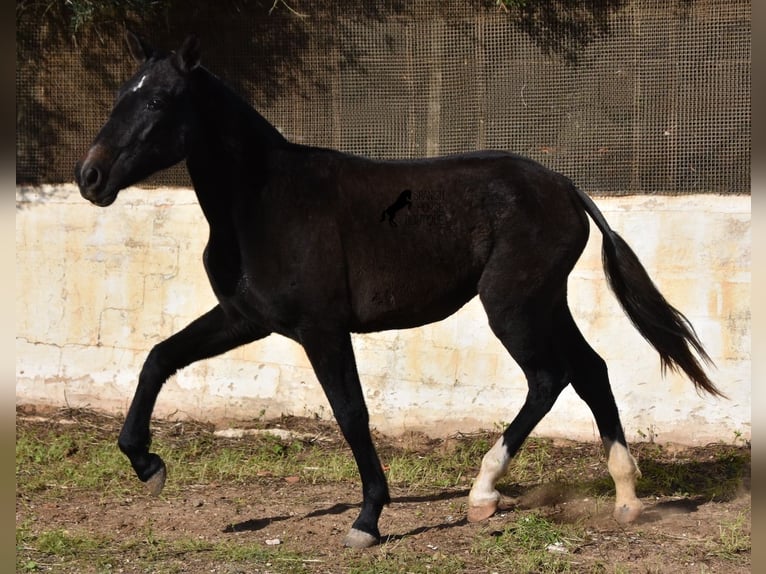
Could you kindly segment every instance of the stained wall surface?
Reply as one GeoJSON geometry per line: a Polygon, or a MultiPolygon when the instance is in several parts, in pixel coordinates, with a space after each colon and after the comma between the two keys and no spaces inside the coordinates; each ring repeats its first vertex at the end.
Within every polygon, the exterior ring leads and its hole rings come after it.
{"type": "MultiPolygon", "coordinates": [[[[192,190],[128,188],[109,209],[99,209],[82,200],[74,185],[17,187],[16,244],[16,402],[92,408],[124,414],[132,396],[140,367],[150,348],[216,304],[200,261],[208,231],[192,190]]],[[[685,195],[598,198],[598,204],[614,228],[631,244],[666,297],[689,317],[717,366],[711,375],[729,400],[699,396],[687,380],[671,372],[663,379],[657,355],[638,335],[606,286],[600,260],[600,235],[593,225],[589,245],[570,278],[570,305],[584,335],[606,360],[629,440],[642,436],[691,444],[750,436],[750,196],[685,195]]],[[[353,336],[358,365],[374,427],[388,433],[419,429],[435,436],[492,427],[511,420],[523,403],[526,386],[521,372],[489,330],[481,304],[475,299],[449,319],[417,329],[353,336]]],[[[273,337],[183,369],[164,386],[155,411],[159,416],[191,417],[223,424],[231,420],[286,414],[332,416],[301,347],[284,337],[273,337]]],[[[598,437],[593,418],[571,389],[566,390],[536,432],[544,435],[583,439],[598,437]]]]}

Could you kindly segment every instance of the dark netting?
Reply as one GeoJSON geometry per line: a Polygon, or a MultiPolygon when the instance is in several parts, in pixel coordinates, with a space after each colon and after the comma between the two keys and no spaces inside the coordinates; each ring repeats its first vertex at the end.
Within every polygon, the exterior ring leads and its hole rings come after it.
{"type": "MultiPolygon", "coordinates": [[[[135,28],[164,47],[175,48],[189,30],[202,37],[205,65],[243,94],[292,140],[380,158],[419,157],[489,148],[514,151],[536,159],[565,174],[591,194],[750,193],[750,133],[751,5],[743,0],[606,0],[602,1],[530,0],[524,8],[503,11],[493,1],[460,3],[459,9],[442,0],[349,2],[341,9],[334,3],[293,1],[287,4],[306,15],[301,18],[277,3],[269,15],[271,4],[183,3],[157,23],[138,20],[135,28]]],[[[115,91],[133,70],[118,28],[77,34],[75,42],[68,30],[43,16],[25,16],[17,21],[17,181],[21,183],[71,182],[73,167],[108,114],[115,91]]],[[[189,185],[184,169],[178,167],[152,179],[153,184],[189,185]]]]}

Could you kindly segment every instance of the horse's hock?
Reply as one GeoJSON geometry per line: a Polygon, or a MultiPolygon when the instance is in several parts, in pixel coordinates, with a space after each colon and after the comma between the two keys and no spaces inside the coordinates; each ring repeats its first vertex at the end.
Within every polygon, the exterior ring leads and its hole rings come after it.
{"type": "MultiPolygon", "coordinates": [[[[194,193],[180,189],[128,189],[119,197],[120,209],[100,210],[84,202],[74,186],[18,188],[16,225],[17,285],[35,286],[17,290],[17,402],[93,408],[124,413],[148,348],[198,316],[215,302],[199,259],[206,239],[194,193]],[[47,269],[49,281],[39,282],[39,269],[47,269]]],[[[659,440],[701,444],[750,434],[750,196],[698,196],[602,198],[596,200],[614,228],[629,241],[666,297],[688,316],[717,366],[710,376],[730,400],[697,395],[687,380],[671,372],[662,378],[656,353],[634,330],[606,286],[600,260],[601,235],[592,228],[590,243],[569,280],[569,300],[574,316],[588,340],[606,360],[628,438],[650,436],[659,440]]],[[[434,435],[492,427],[516,414],[526,394],[525,379],[487,326],[482,307],[474,300],[450,319],[413,330],[354,335],[354,346],[373,426],[386,433],[420,429],[434,435]]],[[[302,349],[285,338],[275,336],[184,369],[167,383],[158,401],[156,414],[217,420],[283,414],[330,416],[329,409],[302,349]]],[[[551,412],[536,429],[537,434],[584,439],[598,438],[592,415],[571,389],[566,389],[551,412]]]]}

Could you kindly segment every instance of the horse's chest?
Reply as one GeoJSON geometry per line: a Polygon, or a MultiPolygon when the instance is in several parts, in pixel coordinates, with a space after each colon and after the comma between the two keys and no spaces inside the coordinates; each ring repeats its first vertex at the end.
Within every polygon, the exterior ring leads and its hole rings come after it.
{"type": "Polygon", "coordinates": [[[225,250],[222,243],[211,242],[205,250],[204,261],[209,280],[216,296],[222,306],[228,313],[240,316],[277,332],[281,332],[288,328],[287,314],[282,310],[287,290],[280,287],[274,278],[256,273],[245,264],[240,249],[235,245],[228,245],[225,250]]]}
{"type": "Polygon", "coordinates": [[[241,254],[237,242],[211,238],[203,254],[203,260],[208,277],[214,292],[219,299],[229,298],[236,295],[242,276],[241,254]]]}

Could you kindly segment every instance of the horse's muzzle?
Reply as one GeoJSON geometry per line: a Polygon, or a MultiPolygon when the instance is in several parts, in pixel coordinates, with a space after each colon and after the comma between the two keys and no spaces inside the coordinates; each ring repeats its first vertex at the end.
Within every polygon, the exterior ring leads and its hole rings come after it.
{"type": "Polygon", "coordinates": [[[100,146],[93,146],[81,161],[76,164],[75,169],[75,180],[80,190],[82,197],[99,206],[104,207],[113,203],[116,198],[117,193],[108,189],[107,182],[107,171],[104,167],[103,157],[105,154],[100,146]]]}

